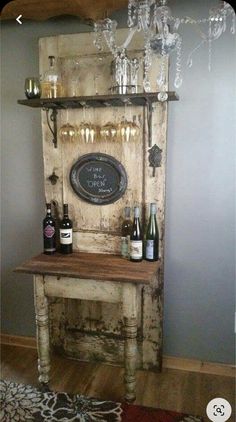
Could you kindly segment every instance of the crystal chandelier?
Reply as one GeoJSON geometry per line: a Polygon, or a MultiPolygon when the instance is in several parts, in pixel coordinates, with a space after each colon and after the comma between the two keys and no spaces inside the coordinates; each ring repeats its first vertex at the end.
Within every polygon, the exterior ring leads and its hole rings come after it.
{"type": "Polygon", "coordinates": [[[143,87],[145,92],[149,92],[151,88],[149,78],[149,70],[152,63],[153,54],[161,56],[161,65],[156,80],[159,91],[164,87],[166,70],[166,59],[170,54],[175,53],[175,77],[174,84],[175,88],[179,88],[182,83],[182,50],[183,44],[181,35],[178,31],[181,25],[189,24],[197,26],[200,37],[200,41],[192,50],[189,54],[187,62],[188,67],[192,66],[194,53],[204,44],[208,44],[208,69],[211,70],[212,42],[216,40],[226,31],[228,19],[230,22],[230,32],[235,35],[235,14],[233,9],[229,4],[224,1],[220,1],[219,6],[210,9],[208,17],[196,20],[189,17],[177,18],[172,15],[171,10],[167,5],[167,0],[128,0],[128,19],[127,23],[129,30],[128,35],[124,43],[119,46],[116,43],[116,34],[117,22],[108,18],[97,21],[94,25],[95,36],[94,43],[98,50],[102,51],[106,45],[113,56],[117,70],[117,80],[122,72],[122,66],[119,66],[127,59],[127,49],[132,39],[136,33],[142,33],[143,39],[143,43],[142,47],[143,53],[142,61],[144,69],[143,87]],[[203,29],[206,25],[207,29],[203,29]]]}

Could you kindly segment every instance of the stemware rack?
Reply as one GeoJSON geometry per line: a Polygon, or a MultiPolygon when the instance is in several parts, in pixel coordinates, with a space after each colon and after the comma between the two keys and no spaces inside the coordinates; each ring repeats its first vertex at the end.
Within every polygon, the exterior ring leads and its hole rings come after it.
{"type": "Polygon", "coordinates": [[[69,109],[77,109],[87,107],[95,108],[102,107],[140,106],[147,106],[147,112],[149,146],[151,144],[152,132],[151,134],[152,120],[153,103],[168,101],[177,101],[179,98],[177,94],[173,91],[165,92],[164,100],[162,99],[161,92],[148,93],[104,95],[86,96],[72,97],[44,98],[30,99],[18,100],[18,104],[28,106],[34,108],[41,108],[47,112],[47,120],[48,126],[53,136],[52,140],[55,148],[57,147],[57,118],[58,110],[69,109]]]}

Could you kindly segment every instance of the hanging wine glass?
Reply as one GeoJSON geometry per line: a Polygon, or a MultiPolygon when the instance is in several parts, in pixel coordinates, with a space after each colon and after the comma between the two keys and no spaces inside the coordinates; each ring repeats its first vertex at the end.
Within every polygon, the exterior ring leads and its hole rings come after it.
{"type": "Polygon", "coordinates": [[[60,137],[63,142],[71,142],[75,141],[77,132],[77,128],[69,123],[69,117],[68,115],[69,113],[67,108],[66,113],[66,124],[62,125],[60,129],[59,134],[60,137]]]}
{"type": "Polygon", "coordinates": [[[131,139],[135,141],[137,140],[140,133],[140,126],[137,124],[136,117],[135,115],[133,118],[131,130],[131,139]]]}
{"type": "Polygon", "coordinates": [[[129,142],[132,138],[131,132],[132,130],[132,122],[130,122],[125,119],[123,119],[119,126],[119,133],[120,137],[123,142],[129,142]]]}
{"type": "Polygon", "coordinates": [[[95,124],[91,124],[90,122],[89,129],[89,142],[92,143],[93,143],[98,140],[99,129],[98,128],[95,124]]]}
{"type": "Polygon", "coordinates": [[[79,59],[76,57],[75,56],[72,60],[72,65],[70,75],[70,77],[68,81],[68,91],[67,95],[70,97],[75,97],[79,95],[80,86],[79,81],[79,64],[80,66],[79,59]]]}
{"type": "Polygon", "coordinates": [[[83,107],[83,120],[79,126],[78,131],[78,136],[80,141],[84,143],[88,143],[89,141],[89,123],[86,122],[86,118],[85,117],[86,113],[85,108],[86,110],[86,104],[84,104],[83,107]]]}
{"type": "Polygon", "coordinates": [[[116,141],[117,137],[117,129],[116,125],[111,122],[109,122],[107,123],[101,127],[100,132],[101,139],[107,141],[116,141]]]}
{"type": "Polygon", "coordinates": [[[86,112],[86,105],[84,105],[83,110],[83,121],[80,125],[78,129],[78,135],[81,142],[86,143],[93,143],[98,140],[99,129],[96,124],[92,124],[90,120],[88,121],[86,121],[86,116],[85,118],[86,112]]]}
{"type": "MultiPolygon", "coordinates": [[[[119,135],[120,139],[124,142],[128,142],[137,140],[140,131],[140,127],[139,126],[136,122],[136,115],[135,117],[134,115],[132,119],[132,111],[130,107],[129,112],[129,120],[127,120],[124,116],[119,126],[119,135]]],[[[127,116],[127,104],[125,104],[125,116],[127,116]]]]}

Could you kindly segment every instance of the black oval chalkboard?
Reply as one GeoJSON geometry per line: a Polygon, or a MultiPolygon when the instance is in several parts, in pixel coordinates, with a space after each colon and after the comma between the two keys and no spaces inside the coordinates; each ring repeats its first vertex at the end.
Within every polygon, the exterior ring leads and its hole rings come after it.
{"type": "Polygon", "coordinates": [[[112,203],[118,200],[124,193],[127,187],[127,174],[122,164],[113,157],[102,153],[92,153],[81,156],[78,160],[72,167],[70,173],[70,182],[73,189],[78,196],[87,202],[98,205],[103,205],[112,203]]]}

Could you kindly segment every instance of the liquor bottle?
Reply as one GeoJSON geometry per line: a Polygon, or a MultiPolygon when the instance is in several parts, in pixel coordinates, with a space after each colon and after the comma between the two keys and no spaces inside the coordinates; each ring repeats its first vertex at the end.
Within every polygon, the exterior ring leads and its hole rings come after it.
{"type": "Polygon", "coordinates": [[[46,205],[47,211],[46,215],[43,221],[43,229],[44,249],[44,253],[50,255],[55,253],[56,251],[56,226],[54,218],[52,217],[51,210],[51,205],[52,204],[48,203],[46,205]]]}
{"type": "Polygon", "coordinates": [[[151,203],[150,206],[150,214],[149,221],[146,233],[145,257],[146,260],[151,261],[157,261],[159,258],[159,236],[158,227],[156,219],[156,216],[157,208],[155,203],[151,203]]]}
{"type": "Polygon", "coordinates": [[[42,89],[41,97],[46,98],[54,98],[61,97],[62,95],[62,85],[61,78],[59,73],[56,69],[55,58],[55,56],[50,56],[48,57],[49,61],[49,68],[45,73],[43,77],[43,79],[41,83],[41,91],[42,89]]]}
{"type": "Polygon", "coordinates": [[[63,254],[71,254],[72,252],[72,231],[73,225],[71,220],[69,219],[68,214],[68,204],[64,204],[63,207],[63,218],[60,223],[59,233],[60,235],[60,252],[63,254]]]}
{"type": "Polygon", "coordinates": [[[134,210],[134,218],[133,225],[131,230],[130,243],[130,260],[134,262],[138,262],[142,261],[143,257],[143,239],[140,221],[139,219],[140,213],[139,207],[135,207],[134,210]]]}
{"type": "Polygon", "coordinates": [[[130,207],[125,207],[124,212],[124,216],[125,218],[122,224],[122,228],[121,247],[121,253],[122,257],[127,258],[129,258],[130,250],[130,236],[131,232],[132,222],[130,218],[130,207]]]}

